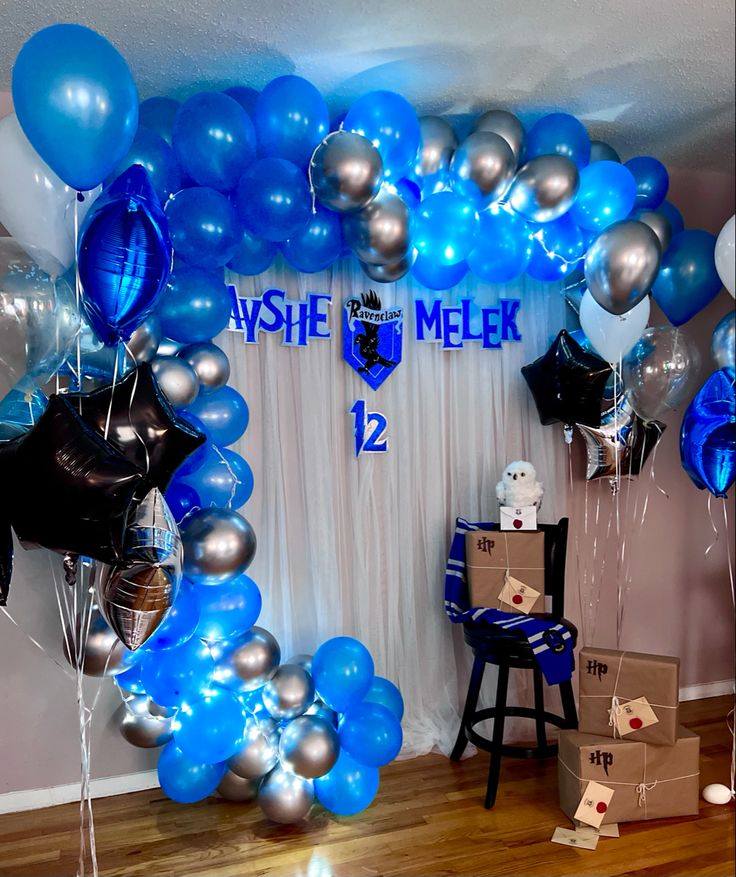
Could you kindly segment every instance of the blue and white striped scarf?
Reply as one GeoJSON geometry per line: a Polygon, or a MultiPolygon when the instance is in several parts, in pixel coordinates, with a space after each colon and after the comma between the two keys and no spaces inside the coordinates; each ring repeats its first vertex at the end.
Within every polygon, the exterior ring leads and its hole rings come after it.
{"type": "Polygon", "coordinates": [[[570,679],[574,668],[573,644],[571,633],[563,624],[546,619],[488,608],[470,608],[466,578],[465,534],[470,531],[491,529],[491,523],[472,523],[458,517],[447,564],[445,580],[445,611],[453,623],[482,622],[494,624],[506,630],[517,629],[526,637],[548,684],[556,684],[570,679]]]}

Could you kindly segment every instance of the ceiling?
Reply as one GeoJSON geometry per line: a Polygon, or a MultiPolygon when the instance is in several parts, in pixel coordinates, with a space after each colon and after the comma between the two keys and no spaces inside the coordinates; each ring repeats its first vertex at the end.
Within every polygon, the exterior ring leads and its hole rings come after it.
{"type": "Polygon", "coordinates": [[[496,106],[513,108],[528,120],[550,109],[565,109],[584,119],[593,136],[610,141],[624,157],[649,152],[676,166],[734,172],[734,0],[411,0],[268,0],[257,4],[231,0],[0,0],[0,89],[9,89],[13,59],[23,42],[36,30],[56,21],[74,21],[93,27],[111,40],[127,58],[143,98],[159,93],[183,97],[197,90],[245,83],[259,88],[276,75],[294,71],[312,80],[324,93],[334,113],[341,112],[358,93],[381,87],[400,91],[423,113],[458,115],[460,127],[468,115],[496,106]]]}

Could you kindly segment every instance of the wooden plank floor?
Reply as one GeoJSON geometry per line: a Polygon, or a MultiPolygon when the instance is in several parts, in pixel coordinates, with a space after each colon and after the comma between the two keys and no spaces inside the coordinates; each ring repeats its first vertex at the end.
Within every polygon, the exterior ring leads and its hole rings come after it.
{"type": "MultiPolygon", "coordinates": [[[[269,824],[254,805],[240,805],[212,799],[197,805],[177,806],[156,790],[103,799],[95,803],[97,849],[101,875],[286,875],[293,877],[365,877],[373,875],[540,875],[669,875],[706,875],[720,877],[734,874],[734,807],[701,804],[699,816],[622,825],[620,839],[601,839],[596,851],[582,851],[548,843],[556,825],[570,825],[557,807],[556,762],[504,761],[497,805],[490,813],[482,807],[488,757],[482,754],[456,765],[438,754],[397,763],[384,770],[377,800],[366,812],[350,819],[334,817],[320,810],[302,827],[269,824]]],[[[78,840],[78,806],[69,804],[34,812],[0,817],[0,875],[74,875],[78,840]]],[[[732,699],[724,697],[683,704],[683,721],[702,736],[701,785],[728,779],[731,739],[724,720],[732,699]]]]}

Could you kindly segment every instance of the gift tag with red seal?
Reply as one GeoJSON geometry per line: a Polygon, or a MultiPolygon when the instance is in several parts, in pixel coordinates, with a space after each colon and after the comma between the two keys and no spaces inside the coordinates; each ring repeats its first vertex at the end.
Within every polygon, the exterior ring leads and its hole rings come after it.
{"type": "Polygon", "coordinates": [[[577,830],[572,830],[561,826],[556,828],[550,842],[570,846],[588,850],[595,850],[598,844],[599,837],[591,832],[587,833],[577,830]]]}
{"type": "Polygon", "coordinates": [[[659,722],[658,718],[646,698],[642,697],[626,702],[619,707],[615,715],[616,729],[618,734],[622,737],[659,722]]]}
{"type": "Polygon", "coordinates": [[[540,592],[511,575],[507,573],[504,585],[499,594],[499,601],[513,607],[514,610],[523,614],[529,614],[532,610],[536,602],[540,595],[540,592]]]}
{"type": "Polygon", "coordinates": [[[597,828],[601,825],[609,806],[614,793],[613,789],[593,781],[589,781],[585,789],[582,798],[573,818],[578,821],[597,828]]]}

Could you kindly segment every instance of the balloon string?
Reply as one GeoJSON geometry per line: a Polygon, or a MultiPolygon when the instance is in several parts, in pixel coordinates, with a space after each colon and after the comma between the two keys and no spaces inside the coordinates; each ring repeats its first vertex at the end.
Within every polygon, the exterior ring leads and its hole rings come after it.
{"type": "MultiPolygon", "coordinates": [[[[575,557],[578,587],[578,596],[581,624],[581,636],[583,644],[587,644],[585,637],[585,627],[586,629],[584,606],[583,587],[580,564],[580,555],[579,536],[576,529],[574,539],[575,557]]],[[[574,487],[571,444],[567,445],[568,466],[570,497],[571,505],[574,501],[574,487]]]]}
{"type": "Polygon", "coordinates": [[[332,137],[343,131],[343,123],[341,122],[338,128],[334,131],[327,134],[313,151],[308,164],[308,182],[312,204],[312,214],[317,214],[317,198],[313,180],[314,156],[319,148],[329,142],[332,137]]]}
{"type": "MultiPolygon", "coordinates": [[[[150,471],[150,459],[146,443],[133,423],[132,410],[138,383],[138,371],[136,367],[135,370],[134,379],[129,402],[128,415],[129,426],[142,446],[145,457],[145,472],[147,476],[150,471]]],[[[122,341],[123,345],[125,351],[130,357],[135,367],[137,361],[134,355],[126,342],[122,341]]]]}
{"type": "MultiPolygon", "coordinates": [[[[651,423],[658,431],[659,435],[655,444],[652,450],[651,475],[651,480],[657,489],[665,498],[669,500],[669,494],[656,482],[655,465],[657,452],[661,438],[663,434],[663,428],[657,421],[651,421],[651,423]]],[[[643,465],[644,451],[644,445],[643,443],[642,452],[642,461],[640,465],[640,470],[643,465]]]]}
{"type": "MultiPolygon", "coordinates": [[[[637,524],[637,516],[639,505],[639,501],[640,489],[638,489],[631,518],[633,522],[633,533],[636,534],[642,533],[647,512],[651,482],[651,478],[646,481],[645,498],[642,509],[641,518],[637,524]]],[[[624,578],[625,595],[627,596],[630,590],[632,575],[633,547],[628,550],[626,557],[626,570],[624,578]]],[[[645,444],[642,445],[638,470],[640,472],[644,462],[645,450],[645,444]]],[[[625,517],[627,521],[629,520],[628,511],[628,505],[625,511],[625,517]]],[[[625,613],[625,605],[622,611],[622,626],[625,613]]],[[[653,451],[656,452],[656,445],[653,451]]],[[[632,479],[629,479],[630,486],[632,479]]]]}
{"type": "Polygon", "coordinates": [[[112,380],[110,399],[105,423],[104,436],[105,441],[107,441],[108,437],[115,390],[119,361],[119,343],[116,347],[115,352],[114,368],[112,380]]]}
{"type": "MultiPolygon", "coordinates": [[[[75,268],[75,295],[77,312],[81,317],[81,283],[79,271],[78,256],[79,234],[79,198],[75,198],[74,203],[74,246],[75,268]]],[[[82,415],[82,397],[83,387],[81,357],[81,328],[76,337],[76,363],[77,367],[76,371],[78,392],[79,393],[78,402],[79,415],[82,415]]]]}
{"type": "Polygon", "coordinates": [[[231,508],[234,497],[238,487],[243,482],[239,480],[236,475],[230,464],[220,449],[220,448],[214,445],[214,449],[219,456],[221,461],[225,466],[231,478],[231,487],[230,496],[227,502],[227,508],[231,508]]]}
{"type": "Polygon", "coordinates": [[[736,614],[736,593],[734,585],[734,571],[733,562],[731,554],[731,543],[728,537],[729,531],[729,526],[726,499],[724,498],[722,502],[726,540],[727,555],[729,575],[730,585],[732,597],[732,605],[736,614]]]}
{"type": "Polygon", "coordinates": [[[713,542],[709,545],[705,551],[704,556],[707,557],[710,552],[715,546],[719,539],[719,534],[712,513],[712,494],[708,492],[707,503],[707,509],[710,522],[714,535],[713,542]]]}
{"type": "MultiPolygon", "coordinates": [[[[614,429],[616,438],[615,445],[615,465],[616,469],[615,478],[614,502],[616,533],[616,582],[617,602],[616,635],[617,648],[620,648],[622,615],[624,596],[622,592],[621,573],[621,558],[623,549],[622,545],[620,519],[620,494],[621,468],[621,448],[619,440],[619,428],[618,424],[619,406],[614,404],[614,429]]],[[[614,388],[614,403],[618,396],[618,389],[622,367],[621,357],[619,355],[618,368],[613,368],[614,388]]]]}
{"type": "Polygon", "coordinates": [[[0,610],[15,627],[39,650],[63,672],[70,680],[74,680],[74,675],[70,672],[68,668],[63,665],[58,661],[46,650],[42,644],[24,629],[10,613],[6,607],[0,605],[0,610]]]}

